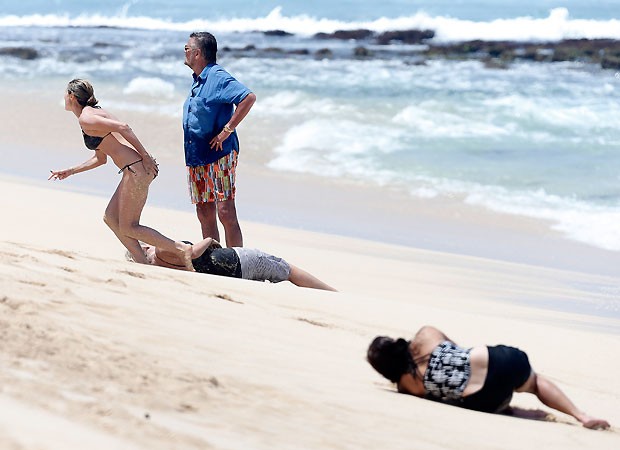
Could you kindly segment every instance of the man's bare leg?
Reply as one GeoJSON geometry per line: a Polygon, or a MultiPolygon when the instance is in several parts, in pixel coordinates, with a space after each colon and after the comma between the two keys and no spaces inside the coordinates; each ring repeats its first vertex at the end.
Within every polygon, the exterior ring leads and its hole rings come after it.
{"type": "Polygon", "coordinates": [[[309,273],[293,265],[289,264],[290,268],[289,281],[297,286],[331,291],[335,291],[337,290],[328,285],[320,280],[309,273]]]}
{"type": "Polygon", "coordinates": [[[219,241],[219,232],[217,224],[217,211],[215,202],[210,202],[206,203],[197,203],[196,208],[197,216],[201,225],[201,230],[203,238],[211,237],[214,239],[219,241]]]}
{"type": "Polygon", "coordinates": [[[217,215],[224,228],[226,245],[228,247],[243,247],[243,238],[240,226],[238,220],[234,198],[229,200],[221,201],[217,203],[217,215]]]}

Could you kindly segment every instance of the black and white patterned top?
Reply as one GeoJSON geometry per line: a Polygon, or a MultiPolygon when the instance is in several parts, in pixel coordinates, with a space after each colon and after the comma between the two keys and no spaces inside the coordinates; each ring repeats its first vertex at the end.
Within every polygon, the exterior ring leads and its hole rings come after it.
{"type": "Polygon", "coordinates": [[[436,400],[447,401],[460,401],[464,390],[470,378],[471,371],[470,360],[470,353],[471,349],[464,349],[449,341],[444,341],[433,350],[430,357],[426,371],[425,371],[423,383],[428,395],[436,400]]]}

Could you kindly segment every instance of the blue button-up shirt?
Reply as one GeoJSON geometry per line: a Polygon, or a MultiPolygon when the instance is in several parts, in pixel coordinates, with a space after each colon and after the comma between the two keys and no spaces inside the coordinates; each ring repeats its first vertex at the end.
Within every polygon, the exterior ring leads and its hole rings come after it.
{"type": "Polygon", "coordinates": [[[231,118],[234,111],[234,105],[238,105],[251,91],[233,77],[220,66],[216,64],[208,64],[198,77],[193,73],[194,81],[190,93],[184,105],[183,112],[184,145],[186,166],[203,166],[214,162],[230,153],[234,150],[239,151],[239,141],[235,130],[223,143],[223,151],[211,149],[209,143],[215,136],[219,134],[231,118]]]}

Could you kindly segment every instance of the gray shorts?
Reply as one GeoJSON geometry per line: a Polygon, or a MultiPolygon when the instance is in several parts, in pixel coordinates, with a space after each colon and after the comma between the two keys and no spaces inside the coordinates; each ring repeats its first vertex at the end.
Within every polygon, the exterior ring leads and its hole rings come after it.
{"type": "Polygon", "coordinates": [[[241,277],[244,279],[259,281],[268,281],[275,283],[288,280],[290,272],[290,265],[284,260],[256,249],[235,247],[233,248],[239,257],[241,268],[241,277]]]}

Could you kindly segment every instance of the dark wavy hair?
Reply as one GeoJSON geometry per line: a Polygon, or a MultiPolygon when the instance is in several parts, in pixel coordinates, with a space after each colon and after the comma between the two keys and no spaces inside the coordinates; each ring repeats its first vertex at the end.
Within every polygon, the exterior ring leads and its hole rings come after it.
{"type": "Polygon", "coordinates": [[[197,46],[208,63],[215,63],[217,55],[217,42],[215,37],[211,33],[207,32],[194,32],[190,34],[190,38],[194,39],[197,46]]]}
{"type": "Polygon", "coordinates": [[[415,367],[413,360],[409,351],[409,342],[401,338],[395,339],[384,336],[377,336],[371,343],[367,351],[367,360],[376,371],[392,382],[397,383],[403,374],[412,372],[415,367]]]}
{"type": "Polygon", "coordinates": [[[94,95],[94,89],[90,82],[86,80],[82,79],[72,79],[68,84],[67,89],[68,93],[73,94],[76,98],[79,104],[84,107],[87,106],[96,106],[98,102],[94,95]]]}

